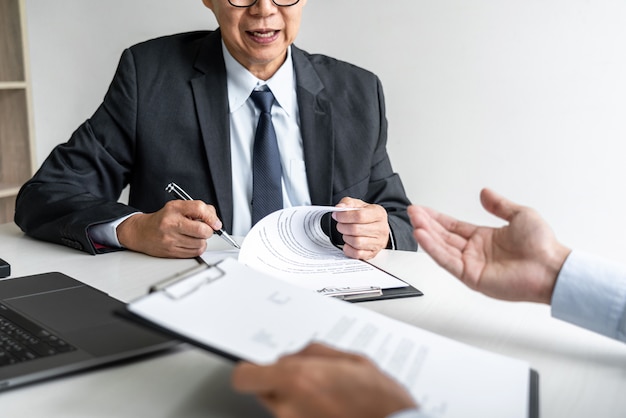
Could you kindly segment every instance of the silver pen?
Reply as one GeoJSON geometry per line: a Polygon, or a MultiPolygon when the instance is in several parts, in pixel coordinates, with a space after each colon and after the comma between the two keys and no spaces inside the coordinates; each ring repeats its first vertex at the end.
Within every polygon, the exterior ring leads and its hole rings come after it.
{"type": "MultiPolygon", "coordinates": [[[[173,195],[178,199],[183,200],[194,200],[179,186],[176,183],[172,182],[167,185],[165,190],[169,193],[173,195]]],[[[214,230],[215,233],[235,248],[240,249],[240,247],[236,241],[226,232],[222,229],[214,230]]]]}

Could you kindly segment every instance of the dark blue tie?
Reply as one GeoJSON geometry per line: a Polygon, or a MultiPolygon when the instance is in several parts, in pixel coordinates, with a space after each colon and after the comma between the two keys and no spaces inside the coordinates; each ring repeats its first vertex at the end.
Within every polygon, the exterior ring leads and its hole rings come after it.
{"type": "Polygon", "coordinates": [[[253,185],[252,208],[252,225],[256,224],[262,218],[268,214],[283,208],[281,179],[282,171],[276,135],[271,117],[271,108],[275,97],[270,90],[264,91],[252,91],[251,98],[261,112],[256,131],[253,152],[253,185]]]}

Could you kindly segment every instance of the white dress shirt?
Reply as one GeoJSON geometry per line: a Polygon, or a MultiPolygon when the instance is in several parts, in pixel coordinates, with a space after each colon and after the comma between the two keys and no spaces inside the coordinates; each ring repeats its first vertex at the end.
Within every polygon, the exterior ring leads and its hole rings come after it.
{"type": "Polygon", "coordinates": [[[232,182],[233,192],[233,222],[232,235],[245,236],[251,228],[252,172],[252,153],[256,128],[260,113],[250,97],[252,91],[266,85],[272,92],[275,98],[275,102],[272,108],[272,121],[275,129],[282,166],[283,207],[310,205],[311,201],[307,180],[296,90],[296,80],[291,53],[291,46],[288,50],[287,59],[275,74],[267,81],[259,80],[231,56],[226,47],[222,45],[223,54],[226,68],[228,96],[230,115],[230,133],[232,182]]]}
{"type": "Polygon", "coordinates": [[[626,266],[621,265],[580,251],[573,251],[566,260],[558,276],[551,303],[552,316],[620,341],[626,342],[626,266]]]}

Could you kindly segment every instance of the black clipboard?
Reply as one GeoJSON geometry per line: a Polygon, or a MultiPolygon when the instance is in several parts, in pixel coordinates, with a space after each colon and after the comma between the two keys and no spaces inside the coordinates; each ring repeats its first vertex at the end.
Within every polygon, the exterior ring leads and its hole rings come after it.
{"type": "Polygon", "coordinates": [[[362,261],[393,277],[408,285],[405,287],[390,288],[386,288],[381,289],[381,294],[376,296],[369,297],[367,296],[353,300],[356,302],[362,302],[380,300],[384,300],[400,298],[423,296],[423,292],[416,288],[410,285],[403,280],[387,271],[382,269],[375,265],[366,261],[362,261]]]}
{"type": "Polygon", "coordinates": [[[533,369],[530,369],[529,394],[529,409],[528,414],[529,418],[539,418],[540,414],[539,409],[539,375],[537,371],[533,369]]]}
{"type": "MultiPolygon", "coordinates": [[[[333,297],[350,302],[363,302],[411,297],[423,296],[423,292],[405,282],[405,281],[373,264],[363,260],[361,261],[406,284],[406,287],[384,288],[373,286],[349,288],[350,287],[338,287],[328,286],[322,289],[318,289],[317,292],[326,296],[333,297]]],[[[203,266],[213,266],[200,257],[196,257],[197,262],[203,266]]],[[[175,275],[174,279],[178,277],[180,275],[175,275]]]]}

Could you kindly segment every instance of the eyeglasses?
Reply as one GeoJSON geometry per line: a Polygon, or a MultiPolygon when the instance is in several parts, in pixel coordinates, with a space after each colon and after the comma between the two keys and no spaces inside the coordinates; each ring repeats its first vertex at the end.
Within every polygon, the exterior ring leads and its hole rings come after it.
{"type": "MultiPolygon", "coordinates": [[[[228,0],[229,4],[234,7],[243,8],[247,8],[252,6],[256,4],[258,0],[228,0]]],[[[297,4],[300,0],[271,0],[275,5],[281,7],[288,7],[297,4]]]]}

